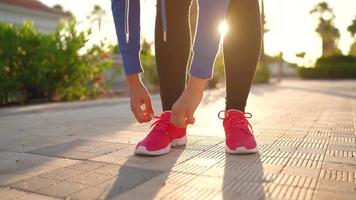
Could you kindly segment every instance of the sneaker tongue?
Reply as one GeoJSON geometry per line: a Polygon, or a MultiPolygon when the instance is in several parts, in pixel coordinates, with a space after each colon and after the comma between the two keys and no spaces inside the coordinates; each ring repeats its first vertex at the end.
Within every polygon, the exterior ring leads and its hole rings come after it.
{"type": "Polygon", "coordinates": [[[243,116],[244,116],[244,113],[238,110],[232,109],[227,111],[227,116],[231,115],[230,116],[232,115],[243,116]]]}
{"type": "Polygon", "coordinates": [[[171,111],[164,111],[166,112],[162,112],[161,117],[170,117],[171,115],[171,111]]]}
{"type": "Polygon", "coordinates": [[[234,109],[231,109],[227,111],[227,113],[231,113],[229,112],[234,113],[244,114],[242,111],[234,109]]]}

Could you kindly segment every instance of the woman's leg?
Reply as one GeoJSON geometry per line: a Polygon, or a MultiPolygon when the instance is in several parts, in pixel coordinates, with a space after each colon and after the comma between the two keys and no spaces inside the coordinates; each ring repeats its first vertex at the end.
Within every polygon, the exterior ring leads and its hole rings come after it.
{"type": "Polygon", "coordinates": [[[189,59],[191,52],[191,38],[189,18],[189,13],[192,0],[165,0],[166,7],[167,31],[166,41],[164,41],[161,7],[161,0],[157,0],[157,12],[155,30],[155,41],[156,61],[161,98],[163,111],[167,111],[170,110],[185,88],[186,80],[186,72],[189,59]]]}
{"type": "Polygon", "coordinates": [[[255,72],[260,53],[261,43],[261,21],[258,0],[230,0],[230,2],[226,19],[229,26],[229,30],[224,39],[224,53],[226,82],[226,110],[232,109],[236,109],[244,112],[248,96],[255,72]]]}

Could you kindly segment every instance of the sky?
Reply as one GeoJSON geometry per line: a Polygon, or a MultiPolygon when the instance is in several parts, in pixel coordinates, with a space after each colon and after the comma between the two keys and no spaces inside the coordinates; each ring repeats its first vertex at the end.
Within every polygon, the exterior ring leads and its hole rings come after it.
{"type": "MultiPolygon", "coordinates": [[[[283,52],[284,58],[288,61],[306,65],[312,65],[316,58],[321,55],[321,40],[315,31],[318,22],[317,17],[309,15],[309,11],[322,0],[265,0],[265,7],[267,27],[270,31],[265,36],[265,47],[266,53],[273,56],[283,52]],[[306,52],[306,57],[302,60],[294,55],[300,52],[306,52]]],[[[111,0],[39,0],[50,6],[57,4],[61,4],[65,10],[71,11],[77,18],[80,23],[79,29],[84,29],[91,26],[87,18],[96,3],[107,11],[107,15],[102,26],[102,30],[100,33],[96,25],[92,27],[95,37],[92,39],[98,41],[104,37],[109,41],[115,43],[116,39],[115,29],[112,18],[111,7],[111,0]]],[[[336,16],[335,25],[341,33],[341,37],[338,43],[343,53],[347,54],[353,40],[347,30],[348,27],[356,16],[356,0],[325,0],[333,9],[336,16]]],[[[141,17],[142,37],[152,42],[154,37],[155,0],[142,0],[141,11],[141,17]]]]}

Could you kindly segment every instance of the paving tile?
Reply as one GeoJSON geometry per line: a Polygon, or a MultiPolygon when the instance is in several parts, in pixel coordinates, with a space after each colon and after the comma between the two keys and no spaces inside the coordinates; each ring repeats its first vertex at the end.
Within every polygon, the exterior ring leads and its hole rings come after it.
{"type": "Polygon", "coordinates": [[[356,149],[355,145],[346,145],[334,144],[330,144],[328,147],[328,149],[332,150],[345,151],[355,151],[356,149]]]}
{"type": "Polygon", "coordinates": [[[334,150],[328,149],[326,152],[327,155],[330,155],[340,157],[355,158],[356,156],[356,149],[355,151],[343,150],[334,150]]]}
{"type": "Polygon", "coordinates": [[[220,189],[216,188],[194,187],[186,186],[182,186],[174,190],[170,193],[167,194],[160,198],[161,199],[181,199],[185,200],[194,199],[211,199],[219,193],[220,189]]]}
{"type": "Polygon", "coordinates": [[[318,177],[309,176],[311,177],[303,176],[293,175],[282,173],[283,174],[279,174],[273,182],[274,184],[290,186],[295,187],[301,187],[315,190],[317,186],[318,181],[318,177]]]}
{"type": "Polygon", "coordinates": [[[266,183],[258,182],[251,182],[239,181],[235,180],[230,182],[226,183],[222,189],[222,191],[217,194],[214,198],[215,199],[246,199],[250,200],[257,199],[266,199],[266,193],[265,191],[266,183]]]}
{"type": "Polygon", "coordinates": [[[115,164],[109,164],[105,165],[96,169],[90,172],[94,173],[108,175],[112,175],[114,176],[119,174],[119,171],[121,167],[121,165],[115,164]]]}
{"type": "Polygon", "coordinates": [[[287,164],[290,160],[290,158],[288,157],[262,157],[261,159],[261,163],[264,165],[273,165],[286,166],[287,164]]]}
{"type": "Polygon", "coordinates": [[[4,173],[6,174],[1,174],[0,177],[0,186],[7,186],[11,184],[22,180],[31,177],[31,175],[18,174],[8,173],[4,173]]]}
{"type": "Polygon", "coordinates": [[[60,183],[61,182],[56,180],[40,177],[32,177],[27,179],[11,184],[10,187],[13,188],[28,191],[34,192],[38,192],[40,190],[60,183]]]}
{"type": "Polygon", "coordinates": [[[121,145],[113,143],[103,141],[99,141],[89,140],[78,139],[73,141],[55,145],[33,150],[28,153],[50,156],[65,158],[79,159],[83,160],[92,158],[112,152],[121,148],[126,148],[128,144],[123,144],[121,145]]]}
{"type": "Polygon", "coordinates": [[[247,155],[245,156],[227,156],[225,160],[222,160],[207,169],[203,171],[203,175],[205,175],[215,177],[219,177],[236,178],[246,171],[251,165],[255,164],[254,170],[258,173],[257,174],[261,173],[262,175],[262,166],[260,162],[260,157],[257,155],[247,155]],[[259,165],[259,170],[258,167],[258,163],[259,165]]]}
{"type": "Polygon", "coordinates": [[[175,172],[187,173],[192,174],[200,174],[202,173],[211,167],[215,164],[218,163],[219,160],[210,158],[202,158],[196,157],[177,165],[171,168],[170,171],[175,172]]]}
{"type": "Polygon", "coordinates": [[[348,165],[355,165],[356,168],[356,157],[344,157],[340,156],[326,155],[325,160],[325,162],[331,162],[340,163],[344,163],[348,165]]]}
{"type": "Polygon", "coordinates": [[[93,173],[89,172],[85,172],[72,177],[66,181],[69,182],[76,183],[84,185],[95,186],[101,183],[113,178],[114,177],[113,175],[103,174],[93,173]]]}
{"type": "Polygon", "coordinates": [[[349,170],[331,169],[322,169],[320,175],[320,179],[323,179],[331,181],[340,181],[354,183],[356,184],[356,168],[353,169],[355,170],[349,170]]]}
{"type": "Polygon", "coordinates": [[[286,185],[274,184],[272,183],[267,186],[266,194],[264,195],[268,197],[267,199],[281,199],[300,200],[311,200],[313,199],[315,194],[315,190],[306,188],[304,187],[298,187],[286,185]]]}
{"type": "MultiPolygon", "coordinates": [[[[107,199],[107,195],[110,193],[111,189],[110,187],[96,187],[90,186],[79,191],[75,192],[70,195],[69,195],[68,199],[79,200],[102,200],[107,199]]],[[[141,197],[142,199],[142,196],[141,197]]]]}
{"type": "MultiPolygon", "coordinates": [[[[107,181],[105,181],[97,185],[96,186],[96,187],[101,188],[105,189],[104,190],[109,188],[110,191],[107,192],[107,198],[110,198],[121,194],[132,189],[145,182],[163,173],[164,173],[164,171],[160,171],[138,168],[130,166],[121,166],[118,170],[118,175],[115,177],[107,181]]],[[[92,172],[95,173],[95,171],[92,172]]]]}
{"type": "Polygon", "coordinates": [[[276,150],[278,151],[272,150],[264,150],[266,151],[262,151],[261,154],[263,156],[270,157],[285,158],[289,157],[293,154],[292,152],[282,151],[276,150]]]}
{"type": "Polygon", "coordinates": [[[59,167],[50,166],[48,165],[38,164],[30,167],[19,169],[20,168],[16,168],[12,170],[11,169],[11,173],[26,175],[31,176],[36,176],[40,174],[55,170],[55,169],[59,169],[59,167]]]}
{"type": "Polygon", "coordinates": [[[322,164],[322,160],[319,160],[319,158],[312,159],[298,158],[292,158],[288,161],[287,166],[296,167],[307,168],[305,169],[312,168],[321,168],[322,164]]]}
{"type": "Polygon", "coordinates": [[[116,163],[120,163],[121,161],[134,155],[134,145],[131,145],[130,147],[116,151],[103,155],[95,157],[96,158],[89,159],[91,160],[99,162],[116,163]]]}
{"type": "Polygon", "coordinates": [[[65,198],[69,196],[74,193],[84,189],[87,186],[75,183],[67,182],[60,182],[60,183],[44,188],[41,189],[37,191],[40,194],[60,198],[65,198]]]}
{"type": "Polygon", "coordinates": [[[327,150],[328,149],[324,149],[309,147],[299,147],[295,153],[310,154],[316,154],[325,155],[327,150]]]}
{"type": "Polygon", "coordinates": [[[158,157],[146,157],[138,156],[134,155],[116,162],[117,163],[121,165],[132,166],[134,167],[148,169],[164,171],[169,170],[175,166],[176,165],[190,159],[195,155],[196,155],[201,152],[196,152],[196,151],[188,153],[182,153],[185,151],[190,151],[192,150],[174,149],[171,152],[165,155],[158,157]]]}
{"type": "Polygon", "coordinates": [[[96,162],[88,161],[82,161],[80,162],[79,162],[75,164],[67,166],[66,168],[77,170],[84,171],[92,171],[99,168],[109,164],[105,163],[96,162]]]}
{"type": "Polygon", "coordinates": [[[39,175],[39,177],[47,178],[60,181],[63,181],[70,178],[78,175],[84,173],[84,171],[72,169],[66,168],[62,168],[55,170],[45,173],[39,175]]]}
{"type": "Polygon", "coordinates": [[[268,149],[268,150],[277,151],[282,151],[289,152],[293,153],[293,152],[297,151],[298,147],[294,146],[284,146],[276,145],[272,144],[274,145],[270,145],[268,149]]]}
{"type": "Polygon", "coordinates": [[[0,174],[7,173],[20,173],[25,171],[36,166],[37,164],[33,162],[18,160],[14,161],[10,160],[5,160],[1,167],[0,168],[0,174]]]}
{"type": "Polygon", "coordinates": [[[356,183],[354,182],[339,181],[335,181],[328,179],[320,179],[318,185],[318,190],[328,191],[335,192],[345,193],[356,196],[356,183]]]}
{"type": "Polygon", "coordinates": [[[285,166],[281,172],[281,174],[287,174],[297,176],[309,177],[318,178],[321,172],[321,169],[315,168],[309,168],[307,169],[299,167],[290,166],[285,166]]]}
{"type": "Polygon", "coordinates": [[[344,163],[340,162],[324,162],[322,166],[324,170],[325,169],[334,169],[350,171],[354,171],[355,169],[355,165],[351,164],[344,163]]]}
{"type": "Polygon", "coordinates": [[[315,192],[315,196],[314,200],[326,200],[330,199],[337,200],[353,200],[355,199],[355,195],[353,194],[345,193],[337,191],[327,191],[319,190],[315,192]]]}
{"type": "Polygon", "coordinates": [[[54,198],[47,196],[37,194],[21,191],[8,188],[0,188],[0,196],[2,200],[30,200],[28,199],[35,200],[56,200],[56,198],[54,198]]]}
{"type": "Polygon", "coordinates": [[[195,175],[182,173],[170,172],[165,172],[138,186],[133,189],[126,192],[113,198],[114,199],[135,199],[140,200],[144,197],[148,199],[155,199],[153,198],[159,199],[174,191],[190,182],[199,176],[195,175]]]}

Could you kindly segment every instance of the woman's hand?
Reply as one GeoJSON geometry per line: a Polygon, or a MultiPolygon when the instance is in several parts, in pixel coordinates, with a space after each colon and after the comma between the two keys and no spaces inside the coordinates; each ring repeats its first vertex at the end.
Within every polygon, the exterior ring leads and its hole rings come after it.
{"type": "Polygon", "coordinates": [[[189,124],[193,124],[195,122],[194,113],[202,99],[203,95],[204,88],[206,84],[207,80],[196,78],[191,76],[188,83],[187,87],[183,93],[173,106],[172,108],[172,112],[171,121],[175,126],[180,127],[185,127],[189,124]]]}
{"type": "Polygon", "coordinates": [[[154,116],[154,112],[152,108],[152,106],[151,97],[146,88],[143,84],[140,78],[139,74],[131,74],[133,75],[128,75],[126,76],[128,85],[129,87],[130,100],[131,110],[133,113],[137,121],[140,123],[148,122],[152,120],[154,116]]]}

